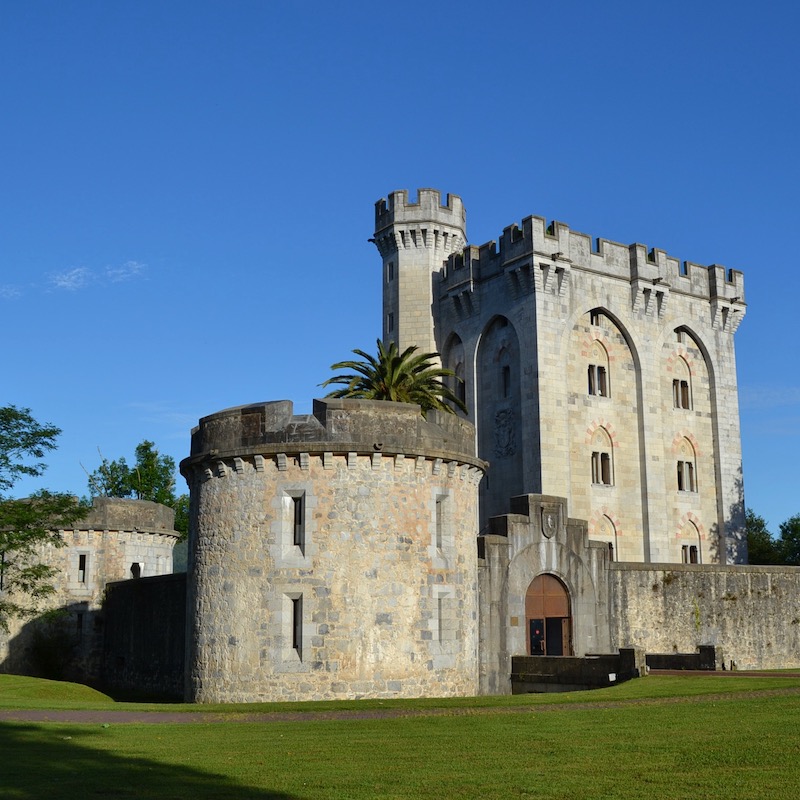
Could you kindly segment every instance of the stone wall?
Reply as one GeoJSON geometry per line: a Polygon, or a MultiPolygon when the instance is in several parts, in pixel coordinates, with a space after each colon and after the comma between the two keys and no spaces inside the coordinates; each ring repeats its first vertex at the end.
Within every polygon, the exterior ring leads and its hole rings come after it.
{"type": "Polygon", "coordinates": [[[188,608],[187,701],[220,702],[475,694],[478,688],[476,555],[477,485],[484,465],[475,458],[472,426],[452,415],[429,412],[427,421],[413,405],[383,402],[316,400],[313,416],[293,416],[290,402],[240,407],[204,418],[193,435],[192,456],[180,465],[190,485],[191,507],[188,608]]]}
{"type": "Polygon", "coordinates": [[[103,610],[105,633],[103,649],[103,663],[100,684],[106,689],[116,694],[157,697],[179,700],[183,698],[185,658],[186,596],[186,573],[112,583],[107,586],[103,610]]]}
{"type": "Polygon", "coordinates": [[[654,565],[611,564],[608,571],[611,605],[611,638],[613,647],[636,647],[651,653],[692,653],[700,645],[713,645],[721,650],[726,664],[733,660],[739,669],[774,669],[800,666],[800,568],[782,567],[734,567],[666,564],[654,565]]]}
{"type": "Polygon", "coordinates": [[[384,325],[389,316],[403,320],[402,342],[443,353],[447,366],[464,375],[466,404],[478,430],[478,455],[493,465],[482,487],[480,515],[482,531],[490,517],[508,512],[507,497],[525,492],[567,497],[573,515],[587,520],[590,539],[613,544],[617,558],[642,562],[676,562],[697,556],[701,563],[746,563],[746,550],[734,336],[745,311],[743,273],[716,265],[702,267],[640,244],[624,245],[573,231],[565,224],[533,216],[505,228],[499,240],[455,250],[443,264],[443,250],[432,247],[436,234],[458,224],[458,235],[448,236],[451,243],[466,233],[466,217],[460,200],[441,207],[439,193],[420,189],[420,203],[410,205],[402,191],[377,205],[375,242],[384,260],[384,325]],[[605,391],[590,390],[587,378],[592,365],[605,368],[605,391]],[[593,475],[594,452],[611,460],[607,477],[593,475]],[[673,400],[673,381],[686,382],[686,400],[673,400]],[[386,283],[387,264],[396,261],[395,279],[386,283]],[[438,257],[431,300],[427,279],[438,257]]]}
{"type": "Polygon", "coordinates": [[[76,523],[75,529],[60,531],[63,547],[41,546],[38,555],[39,561],[58,570],[52,581],[55,592],[37,607],[37,613],[27,620],[11,619],[8,633],[0,632],[0,671],[82,680],[88,682],[96,681],[100,676],[103,627],[99,612],[106,583],[131,578],[168,574],[172,573],[172,549],[179,535],[173,528],[174,510],[149,501],[96,497],[86,518],[76,523]]]}

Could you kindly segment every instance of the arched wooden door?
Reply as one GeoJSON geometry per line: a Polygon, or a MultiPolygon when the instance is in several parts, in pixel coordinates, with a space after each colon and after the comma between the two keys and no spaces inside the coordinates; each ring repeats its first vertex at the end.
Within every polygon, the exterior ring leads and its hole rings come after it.
{"type": "Polygon", "coordinates": [[[532,655],[544,655],[553,656],[572,655],[571,634],[571,615],[569,594],[564,584],[555,576],[548,574],[541,574],[534,579],[526,592],[525,605],[528,653],[532,655]]]}

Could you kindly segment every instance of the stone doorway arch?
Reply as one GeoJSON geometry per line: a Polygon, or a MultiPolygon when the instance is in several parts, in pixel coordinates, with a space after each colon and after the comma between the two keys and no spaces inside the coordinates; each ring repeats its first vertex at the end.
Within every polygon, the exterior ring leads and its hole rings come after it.
{"type": "Polygon", "coordinates": [[[563,582],[553,574],[544,573],[537,576],[528,587],[525,598],[526,634],[528,654],[532,655],[569,656],[573,654],[571,608],[569,592],[563,582]]]}

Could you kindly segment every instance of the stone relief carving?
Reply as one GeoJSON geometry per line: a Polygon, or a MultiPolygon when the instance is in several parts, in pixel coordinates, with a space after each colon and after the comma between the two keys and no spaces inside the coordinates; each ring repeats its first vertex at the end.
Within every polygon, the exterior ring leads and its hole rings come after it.
{"type": "Polygon", "coordinates": [[[556,504],[546,504],[541,507],[542,523],[542,531],[544,536],[549,539],[553,537],[558,532],[559,526],[559,518],[560,506],[556,504]]]}
{"type": "Polygon", "coordinates": [[[494,448],[494,455],[499,458],[508,457],[514,455],[516,451],[516,439],[514,426],[513,411],[510,409],[501,409],[495,413],[494,448]]]}

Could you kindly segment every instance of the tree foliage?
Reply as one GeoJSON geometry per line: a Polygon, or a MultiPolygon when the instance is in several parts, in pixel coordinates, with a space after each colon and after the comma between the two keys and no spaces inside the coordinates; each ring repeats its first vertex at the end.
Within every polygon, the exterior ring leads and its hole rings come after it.
{"type": "Polygon", "coordinates": [[[431,409],[437,409],[451,413],[457,408],[466,413],[466,406],[444,382],[443,378],[456,378],[452,370],[436,366],[437,353],[417,353],[417,347],[411,346],[400,353],[396,343],[392,342],[387,346],[378,339],[376,357],[357,349],[351,352],[361,357],[361,361],[352,360],[339,362],[332,365],[332,370],[352,370],[350,374],[337,375],[321,383],[323,387],[339,383],[342,387],[329,393],[328,397],[379,400],[419,404],[424,414],[431,409]]]}
{"type": "MultiPolygon", "coordinates": [[[[59,531],[70,527],[86,514],[87,508],[71,495],[42,490],[24,499],[12,499],[0,494],[0,628],[7,631],[9,618],[16,616],[30,616],[36,613],[39,600],[55,592],[51,582],[56,573],[55,569],[40,562],[39,553],[43,546],[61,547],[64,543],[59,531]]],[[[38,423],[27,408],[0,407],[0,491],[7,491],[23,476],[39,477],[46,467],[43,459],[46,453],[54,450],[60,430],[52,425],[38,423]]]]}
{"type": "Polygon", "coordinates": [[[89,489],[92,496],[98,496],[147,500],[163,504],[175,510],[175,529],[185,537],[188,532],[188,495],[175,495],[175,460],[167,455],[161,455],[152,441],[144,440],[135,448],[135,463],[129,467],[124,457],[111,461],[103,457],[101,464],[95,471],[89,474],[89,489]]]}
{"type": "Polygon", "coordinates": [[[780,534],[779,545],[784,564],[795,566],[800,566],[800,514],[791,517],[779,526],[780,534]]]}
{"type": "Polygon", "coordinates": [[[779,546],[768,529],[766,521],[749,507],[746,511],[746,530],[748,549],[748,560],[751,565],[767,565],[780,563],[779,546]]]}
{"type": "Polygon", "coordinates": [[[779,525],[779,535],[777,539],[771,534],[763,517],[756,514],[750,509],[746,509],[746,528],[748,544],[749,563],[753,565],[779,565],[800,566],[800,514],[791,517],[779,525]]]}

